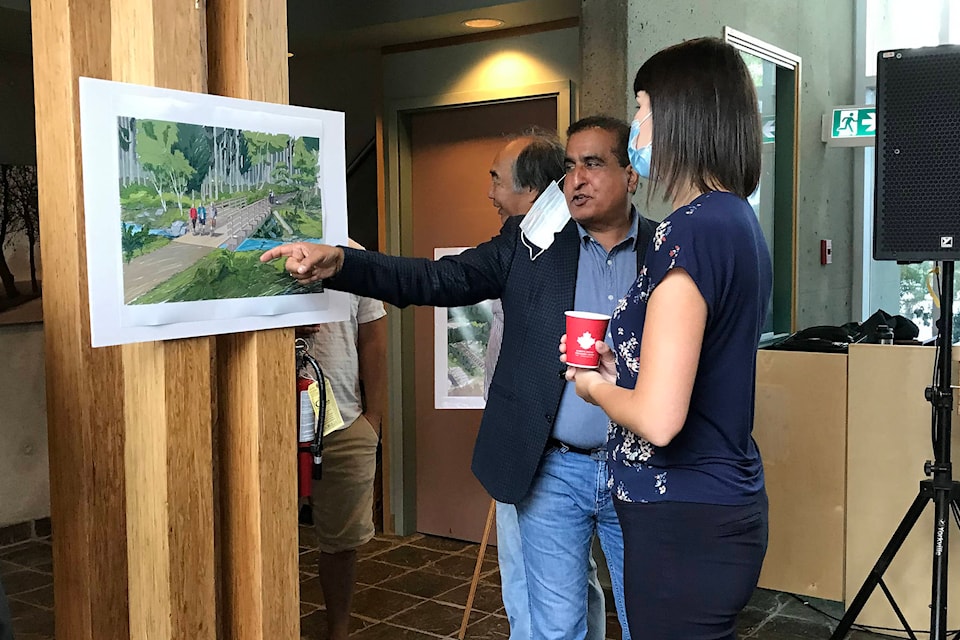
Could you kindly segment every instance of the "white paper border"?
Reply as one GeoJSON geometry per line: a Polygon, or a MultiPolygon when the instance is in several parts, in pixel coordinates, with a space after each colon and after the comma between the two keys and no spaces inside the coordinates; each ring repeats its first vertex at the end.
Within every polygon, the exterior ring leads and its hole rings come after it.
{"type": "Polygon", "coordinates": [[[349,295],[331,291],[320,293],[146,305],[124,305],[121,235],[106,231],[120,228],[118,116],[125,116],[319,138],[321,147],[319,172],[326,244],[347,245],[344,131],[344,113],[229,98],[80,77],[81,142],[92,346],[203,336],[347,320],[349,316],[349,295]]]}

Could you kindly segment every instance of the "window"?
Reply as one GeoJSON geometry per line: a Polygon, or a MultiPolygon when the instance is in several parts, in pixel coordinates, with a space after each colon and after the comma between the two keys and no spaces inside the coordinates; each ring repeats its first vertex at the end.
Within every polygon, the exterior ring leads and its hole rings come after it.
{"type": "Polygon", "coordinates": [[[763,329],[764,333],[785,333],[795,331],[796,233],[797,191],[796,170],[798,165],[800,57],[725,26],[724,39],[740,51],[753,79],[756,88],[763,128],[762,171],[758,190],[748,199],[757,215],[771,254],[774,273],[771,310],[763,329]]]}

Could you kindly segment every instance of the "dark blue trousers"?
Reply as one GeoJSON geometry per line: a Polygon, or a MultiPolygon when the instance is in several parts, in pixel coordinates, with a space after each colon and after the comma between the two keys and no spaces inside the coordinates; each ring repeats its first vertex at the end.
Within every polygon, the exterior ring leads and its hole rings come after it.
{"type": "Polygon", "coordinates": [[[736,640],[736,618],[755,590],[767,545],[768,529],[768,507],[765,493],[761,493],[752,503],[744,506],[729,506],[676,502],[646,503],[615,502],[624,538],[624,586],[627,617],[631,636],[653,640],[736,640]]]}

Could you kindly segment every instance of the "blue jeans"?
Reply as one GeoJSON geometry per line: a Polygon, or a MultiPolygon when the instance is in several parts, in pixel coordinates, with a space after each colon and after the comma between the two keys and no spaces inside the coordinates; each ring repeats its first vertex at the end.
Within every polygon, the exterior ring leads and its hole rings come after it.
{"type": "MultiPolygon", "coordinates": [[[[502,597],[510,628],[510,640],[527,640],[531,639],[529,601],[526,574],[523,562],[520,533],[516,507],[511,504],[496,502],[497,548],[500,573],[502,597]]],[[[588,582],[587,640],[603,640],[606,636],[606,620],[604,595],[598,579],[596,563],[591,554],[588,582]]]]}
{"type": "Polygon", "coordinates": [[[605,449],[589,456],[557,448],[547,448],[528,495],[516,505],[528,587],[531,622],[531,637],[535,640],[582,640],[587,638],[588,576],[593,536],[598,535],[609,568],[616,608],[625,640],[630,640],[624,605],[623,572],[623,537],[607,484],[608,474],[605,449]]]}

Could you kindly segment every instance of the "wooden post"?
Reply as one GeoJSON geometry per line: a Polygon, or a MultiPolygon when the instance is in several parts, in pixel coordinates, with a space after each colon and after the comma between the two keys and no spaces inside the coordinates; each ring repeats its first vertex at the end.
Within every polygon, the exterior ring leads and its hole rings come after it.
{"type": "MultiPolygon", "coordinates": [[[[299,590],[296,458],[297,432],[293,332],[289,329],[220,336],[217,341],[220,414],[217,435],[219,459],[219,555],[221,564],[224,637],[238,640],[299,638],[299,590]]],[[[210,84],[210,93],[285,104],[288,100],[286,5],[284,0],[235,0],[231,2],[211,2],[207,8],[210,84]]]]}
{"type": "Polygon", "coordinates": [[[58,637],[67,640],[76,638],[127,637],[127,556],[114,550],[125,548],[125,490],[123,460],[123,381],[120,349],[91,349],[87,299],[79,139],[77,75],[108,76],[110,64],[109,38],[85,38],[94,24],[109,25],[109,3],[90,3],[84,12],[72,11],[68,0],[36,0],[31,3],[36,112],[41,245],[44,258],[44,307],[47,404],[55,576],[56,624],[58,637]]]}
{"type": "Polygon", "coordinates": [[[213,484],[211,434],[214,411],[211,379],[214,342],[211,338],[93,349],[90,342],[79,132],[78,77],[82,75],[199,91],[206,89],[204,14],[192,4],[175,0],[33,0],[32,11],[42,249],[45,263],[44,303],[57,637],[61,640],[116,638],[163,638],[202,639],[215,637],[215,577],[213,557],[213,484]]]}
{"type": "MultiPolygon", "coordinates": [[[[212,427],[215,413],[212,390],[215,341],[211,338],[194,339],[129,345],[122,347],[127,400],[126,413],[126,474],[131,638],[215,639],[216,635],[212,427]]],[[[112,77],[116,80],[204,93],[207,74],[205,55],[206,26],[204,12],[193,4],[175,0],[111,0],[112,77]]]]}

